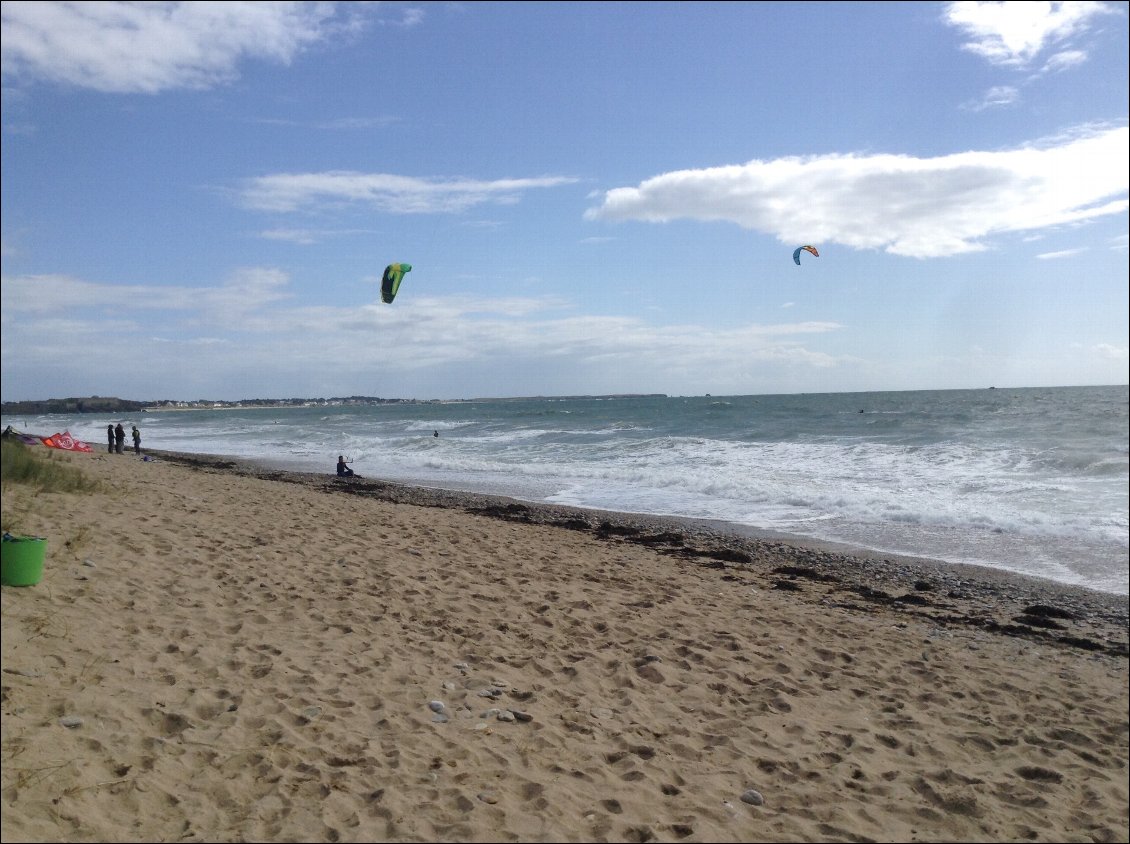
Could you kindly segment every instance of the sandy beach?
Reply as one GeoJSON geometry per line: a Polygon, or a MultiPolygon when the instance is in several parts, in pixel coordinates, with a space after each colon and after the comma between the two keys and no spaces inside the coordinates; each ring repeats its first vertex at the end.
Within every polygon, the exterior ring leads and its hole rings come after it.
{"type": "Polygon", "coordinates": [[[2,588],[2,830],[4,842],[27,841],[1049,841],[1129,840],[1127,598],[987,572],[736,535],[721,526],[519,503],[497,498],[284,472],[218,458],[151,452],[152,462],[129,455],[58,453],[106,486],[94,495],[44,494],[5,484],[4,523],[49,540],[44,578],[37,586],[2,588]]]}

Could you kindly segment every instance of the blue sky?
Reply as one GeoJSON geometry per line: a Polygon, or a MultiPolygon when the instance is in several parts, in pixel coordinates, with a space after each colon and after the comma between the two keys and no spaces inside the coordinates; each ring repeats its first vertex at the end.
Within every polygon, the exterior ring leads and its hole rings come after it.
{"type": "Polygon", "coordinates": [[[2,3],[2,399],[101,395],[142,400],[370,396],[424,399],[649,392],[713,395],[1127,383],[1128,377],[1128,7],[1126,3],[613,3],[2,3]],[[413,264],[394,303],[380,302],[380,274],[391,261],[413,264]],[[791,252],[804,243],[819,248],[795,266],[791,252]]]}

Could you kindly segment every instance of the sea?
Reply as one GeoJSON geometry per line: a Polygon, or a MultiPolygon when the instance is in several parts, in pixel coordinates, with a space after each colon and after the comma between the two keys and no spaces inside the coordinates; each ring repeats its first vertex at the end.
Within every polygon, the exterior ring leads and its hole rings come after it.
{"type": "Polygon", "coordinates": [[[280,469],[332,474],[340,454],[360,476],[428,487],[499,494],[525,501],[722,522],[739,532],[797,538],[884,554],[913,556],[1016,573],[1119,595],[1128,594],[1128,387],[1114,386],[729,396],[610,396],[399,402],[359,406],[317,402],[308,406],[148,411],[122,419],[89,414],[4,417],[0,423],[43,436],[63,430],[101,450],[107,423],[138,424],[145,448],[228,456],[280,469]]]}

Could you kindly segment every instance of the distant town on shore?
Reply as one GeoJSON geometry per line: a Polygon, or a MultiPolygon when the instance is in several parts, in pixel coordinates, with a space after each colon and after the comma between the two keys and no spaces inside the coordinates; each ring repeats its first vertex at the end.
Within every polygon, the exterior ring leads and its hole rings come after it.
{"type": "MultiPolygon", "coordinates": [[[[546,396],[462,399],[407,399],[358,396],[323,398],[247,399],[231,401],[200,399],[188,401],[180,400],[135,401],[113,397],[90,396],[83,398],[70,398],[29,401],[7,401],[0,403],[0,412],[7,415],[98,413],[103,414],[190,410],[351,406],[365,406],[391,404],[431,404],[485,401],[515,401],[550,398],[546,396]]],[[[556,399],[665,397],[665,394],[609,394],[597,396],[552,396],[556,399]]]]}

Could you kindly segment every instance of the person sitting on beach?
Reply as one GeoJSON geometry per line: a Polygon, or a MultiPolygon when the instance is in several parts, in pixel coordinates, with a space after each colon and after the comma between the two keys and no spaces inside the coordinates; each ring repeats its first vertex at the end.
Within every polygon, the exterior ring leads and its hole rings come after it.
{"type": "Polygon", "coordinates": [[[358,477],[352,469],[348,467],[348,462],[344,460],[344,457],[339,455],[337,465],[337,475],[340,477],[358,477]]]}

